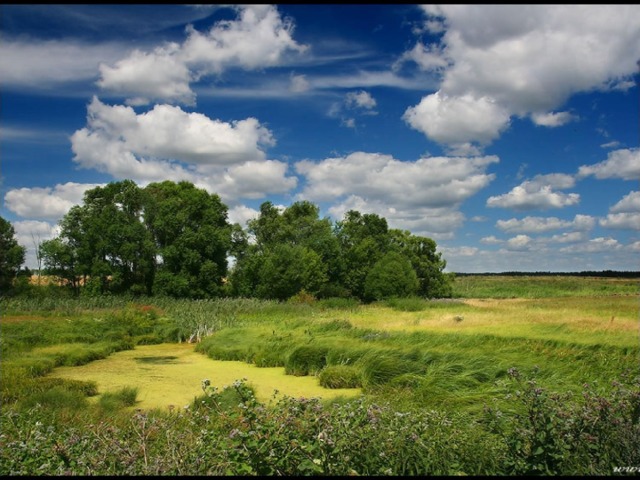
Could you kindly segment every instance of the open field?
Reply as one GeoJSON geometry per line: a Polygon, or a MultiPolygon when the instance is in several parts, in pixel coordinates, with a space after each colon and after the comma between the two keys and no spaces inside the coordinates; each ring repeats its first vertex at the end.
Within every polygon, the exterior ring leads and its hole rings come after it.
{"type": "Polygon", "coordinates": [[[159,298],[3,298],[0,343],[3,403],[0,472],[18,474],[62,474],[70,468],[57,449],[82,437],[87,445],[73,454],[83,459],[72,472],[86,474],[238,474],[249,464],[253,474],[283,472],[302,474],[300,464],[323,474],[378,473],[407,474],[610,474],[613,465],[635,465],[640,459],[636,441],[640,432],[640,322],[637,283],[632,279],[598,278],[463,277],[452,300],[431,300],[412,298],[365,304],[343,299],[283,303],[248,299],[188,301],[159,298]],[[140,421],[157,423],[162,435],[149,444],[127,447],[128,438],[142,438],[140,421]],[[104,463],[118,448],[131,453],[131,464],[104,463]],[[377,423],[351,423],[362,414],[371,420],[372,411],[379,411],[377,423]],[[190,471],[176,466],[197,453],[190,471]],[[30,450],[23,438],[44,435],[30,450]],[[320,441],[322,432],[334,432],[333,444],[320,441]],[[410,436],[399,442],[388,436],[391,430],[410,436]],[[280,451],[286,467],[267,453],[280,451]],[[180,439],[181,456],[175,457],[178,446],[168,438],[180,439]],[[381,451],[393,457],[379,464],[381,451]],[[47,437],[37,424],[51,426],[47,437]],[[251,430],[261,441],[249,444],[251,430]],[[234,453],[243,450],[242,462],[234,453]]]}

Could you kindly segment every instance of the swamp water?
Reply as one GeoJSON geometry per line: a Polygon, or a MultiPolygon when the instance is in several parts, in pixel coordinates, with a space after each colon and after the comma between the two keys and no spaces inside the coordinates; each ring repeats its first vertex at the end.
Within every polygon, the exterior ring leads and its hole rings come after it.
{"type": "Polygon", "coordinates": [[[146,409],[175,407],[180,408],[189,404],[197,397],[203,394],[201,386],[203,380],[207,379],[220,390],[238,380],[245,378],[247,383],[255,388],[257,400],[267,403],[273,398],[274,390],[278,390],[277,399],[283,396],[328,399],[339,397],[355,397],[361,393],[361,389],[327,389],[319,385],[317,377],[313,376],[298,377],[284,374],[284,367],[264,368],[238,361],[217,361],[194,351],[194,344],[183,344],[138,345],[135,349],[115,353],[104,359],[98,360],[82,366],[57,368],[49,375],[55,377],[96,382],[99,395],[108,392],[115,392],[125,387],[133,387],[138,389],[136,408],[146,409]]]}

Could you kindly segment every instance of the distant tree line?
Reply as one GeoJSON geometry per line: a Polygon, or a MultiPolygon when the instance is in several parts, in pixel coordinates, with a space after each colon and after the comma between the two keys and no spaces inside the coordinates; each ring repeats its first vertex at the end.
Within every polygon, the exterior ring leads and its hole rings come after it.
{"type": "MultiPolygon", "coordinates": [[[[375,214],[363,214],[353,210],[346,213],[342,221],[334,222],[319,216],[319,207],[307,201],[298,201],[283,210],[266,201],[261,205],[258,217],[248,222],[246,228],[228,222],[228,208],[216,194],[211,194],[189,182],[164,181],[141,188],[130,179],[87,190],[81,205],[73,206],[59,223],[60,235],[39,244],[38,253],[48,274],[55,276],[76,294],[106,294],[163,295],[184,298],[215,298],[225,296],[237,296],[284,300],[302,293],[319,298],[336,297],[354,297],[366,302],[399,296],[448,297],[452,295],[453,274],[444,273],[446,262],[436,250],[436,243],[430,238],[413,235],[408,231],[388,228],[387,220],[375,214]]],[[[24,248],[10,259],[3,246],[2,278],[14,276],[24,258],[24,248]]],[[[12,226],[3,219],[3,235],[13,240],[12,226]]]]}
{"type": "Polygon", "coordinates": [[[622,271],[604,270],[602,271],[591,271],[569,272],[549,272],[539,271],[533,272],[509,271],[497,273],[492,272],[474,273],[464,273],[456,272],[455,275],[460,277],[467,276],[568,276],[591,277],[616,278],[640,278],[640,271],[622,271]]]}

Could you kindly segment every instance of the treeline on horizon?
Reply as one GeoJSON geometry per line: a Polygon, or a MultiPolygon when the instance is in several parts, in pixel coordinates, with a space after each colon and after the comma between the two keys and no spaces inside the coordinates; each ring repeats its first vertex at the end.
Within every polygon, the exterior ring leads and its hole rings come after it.
{"type": "MultiPolygon", "coordinates": [[[[228,222],[228,208],[217,194],[211,194],[189,182],[164,181],[150,184],[143,188],[128,179],[85,191],[82,205],[73,206],[59,223],[60,232],[57,237],[39,243],[36,251],[38,270],[54,276],[74,295],[126,294],[201,299],[233,296],[285,300],[297,295],[321,298],[341,297],[372,301],[395,297],[419,296],[427,298],[452,297],[454,274],[444,272],[447,263],[437,251],[435,241],[404,230],[390,229],[385,218],[350,210],[337,223],[319,216],[319,207],[309,201],[298,201],[285,208],[278,208],[268,201],[261,204],[259,216],[247,222],[247,228],[228,222]]],[[[24,259],[24,249],[14,239],[15,232],[9,222],[1,218],[2,225],[1,239],[4,247],[14,253],[0,262],[0,282],[4,293],[14,285],[24,259]]]]}
{"type": "Polygon", "coordinates": [[[567,276],[590,277],[619,278],[640,278],[640,271],[625,271],[603,270],[601,271],[559,272],[539,271],[532,272],[518,271],[492,272],[472,273],[454,272],[455,277],[474,276],[567,276]]]}

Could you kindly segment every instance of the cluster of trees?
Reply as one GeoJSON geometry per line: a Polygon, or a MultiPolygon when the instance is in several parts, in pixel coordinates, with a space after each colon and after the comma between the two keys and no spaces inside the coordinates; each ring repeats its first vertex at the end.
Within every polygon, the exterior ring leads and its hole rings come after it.
{"type": "Polygon", "coordinates": [[[296,202],[282,210],[268,201],[261,205],[258,217],[248,222],[246,229],[228,222],[228,208],[216,194],[211,194],[187,181],[152,183],[142,189],[129,179],[88,190],[82,205],[74,206],[61,220],[59,237],[40,243],[38,252],[47,272],[62,279],[73,289],[99,293],[126,293],[194,298],[213,298],[227,295],[284,300],[302,292],[318,297],[354,297],[367,301],[399,296],[449,297],[452,292],[452,275],[443,273],[446,263],[436,251],[436,243],[431,239],[388,227],[386,220],[378,215],[349,211],[342,220],[334,224],[327,218],[320,218],[318,206],[306,201],[296,202]]]}

